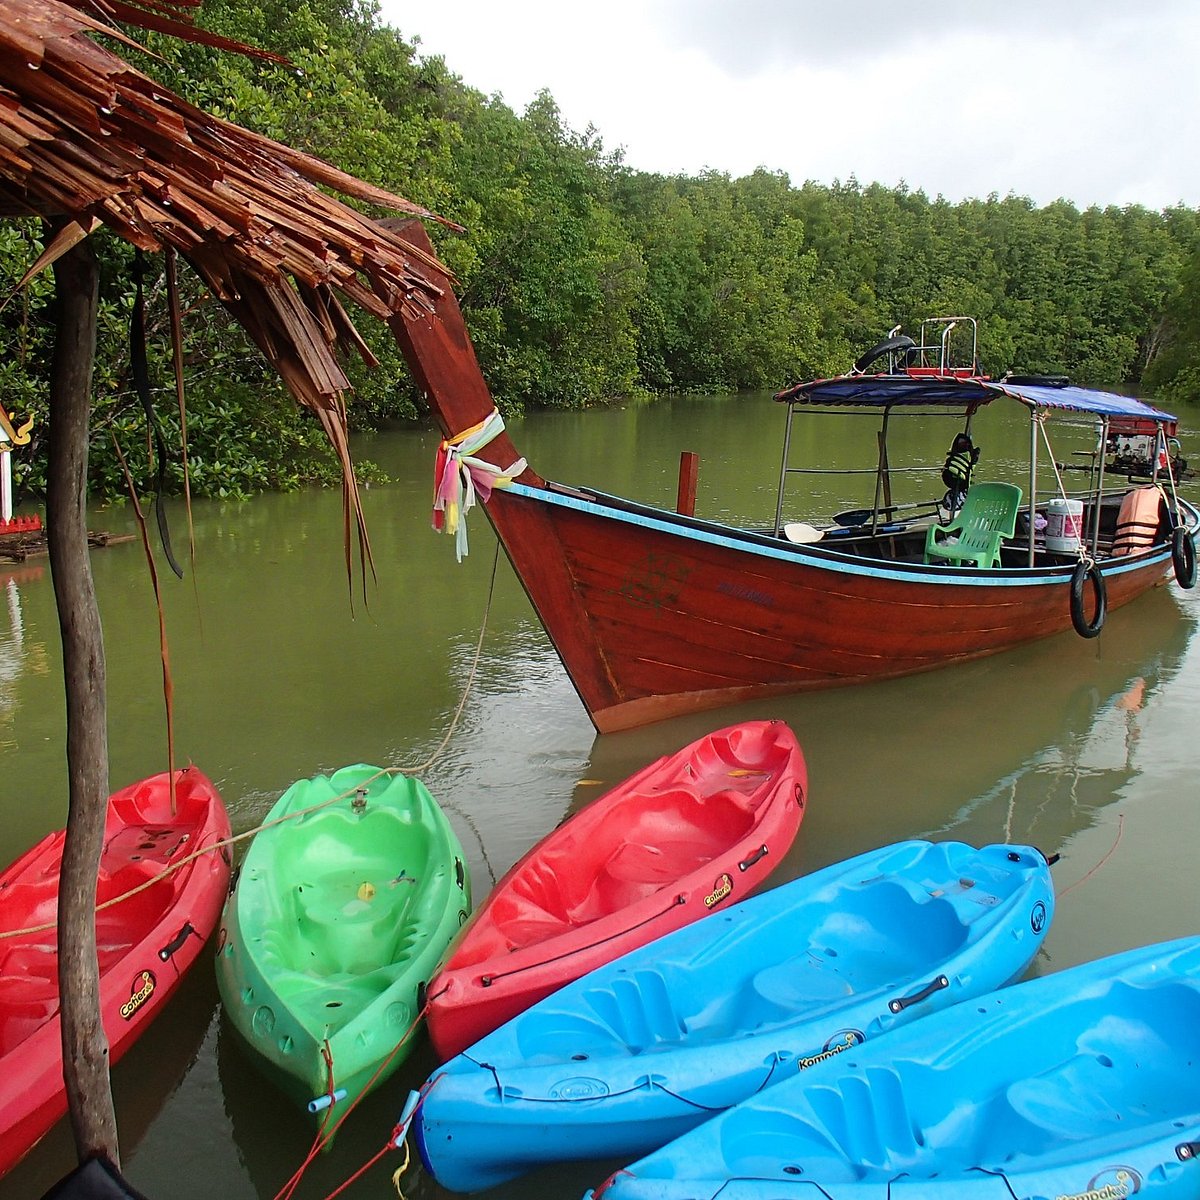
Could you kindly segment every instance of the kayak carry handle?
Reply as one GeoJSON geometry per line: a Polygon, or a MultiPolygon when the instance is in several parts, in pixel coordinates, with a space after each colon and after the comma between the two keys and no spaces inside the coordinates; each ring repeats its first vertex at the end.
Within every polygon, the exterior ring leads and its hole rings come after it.
{"type": "Polygon", "coordinates": [[[184,945],[188,938],[196,932],[190,921],[185,923],[175,937],[158,951],[158,956],[161,961],[166,962],[184,945]]]}
{"type": "Polygon", "coordinates": [[[899,1013],[906,1008],[921,1002],[936,992],[949,986],[948,976],[939,975],[918,992],[910,996],[890,1001],[888,1007],[893,1014],[899,1013]]]}
{"type": "Polygon", "coordinates": [[[1176,1147],[1176,1154],[1180,1161],[1190,1161],[1200,1156],[1200,1141],[1182,1143],[1176,1147]]]}
{"type": "Polygon", "coordinates": [[[744,860],[740,861],[738,865],[740,870],[744,872],[754,865],[767,855],[768,851],[768,844],[762,844],[758,849],[753,852],[744,860]]]}

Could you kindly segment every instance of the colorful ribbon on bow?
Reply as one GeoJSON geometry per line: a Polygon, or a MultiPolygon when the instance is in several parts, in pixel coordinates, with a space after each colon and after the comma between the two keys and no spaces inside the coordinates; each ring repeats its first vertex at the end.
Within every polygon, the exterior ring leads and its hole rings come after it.
{"type": "Polygon", "coordinates": [[[435,461],[432,525],[435,531],[444,531],[456,538],[456,556],[459,563],[468,552],[466,517],[478,498],[487,503],[494,487],[505,487],[527,467],[526,460],[522,457],[505,470],[474,455],[503,431],[504,424],[499,412],[494,409],[485,420],[450,439],[441,441],[435,461]]]}

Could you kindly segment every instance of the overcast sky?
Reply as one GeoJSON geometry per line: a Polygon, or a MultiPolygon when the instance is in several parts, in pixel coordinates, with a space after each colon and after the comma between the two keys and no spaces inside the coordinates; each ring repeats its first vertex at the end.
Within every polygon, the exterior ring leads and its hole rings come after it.
{"type": "Polygon", "coordinates": [[[1200,206],[1200,0],[775,0],[506,0],[445,0],[435,5],[383,0],[383,18],[428,56],[439,55],[468,86],[501,98],[518,113],[542,87],[552,92],[567,125],[578,132],[593,124],[608,149],[623,148],[627,164],[638,170],[694,174],[708,167],[740,177],[760,166],[786,172],[794,184],[856,178],[958,199],[1014,192],[1043,205],[1063,196],[1078,205],[1200,206]]]}

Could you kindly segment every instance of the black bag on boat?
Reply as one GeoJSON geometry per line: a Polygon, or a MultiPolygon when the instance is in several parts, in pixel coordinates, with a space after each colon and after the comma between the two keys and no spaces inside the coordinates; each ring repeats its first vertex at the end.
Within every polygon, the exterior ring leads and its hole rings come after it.
{"type": "Polygon", "coordinates": [[[43,1195],[42,1200],[148,1200],[145,1196],[130,1185],[106,1157],[98,1156],[90,1158],[54,1185],[43,1195]]]}

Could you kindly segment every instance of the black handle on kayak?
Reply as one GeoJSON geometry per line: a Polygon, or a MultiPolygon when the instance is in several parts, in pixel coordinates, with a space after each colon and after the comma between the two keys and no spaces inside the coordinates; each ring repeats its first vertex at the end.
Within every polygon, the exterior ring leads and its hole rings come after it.
{"type": "Polygon", "coordinates": [[[1200,1156],[1200,1141],[1182,1143],[1176,1147],[1176,1154],[1180,1161],[1190,1161],[1200,1156]]]}
{"type": "MultiPolygon", "coordinates": [[[[1056,853],[1049,854],[1036,847],[1034,848],[1048,866],[1054,866],[1060,859],[1060,854],[1056,853]]],[[[1020,862],[1020,854],[1010,851],[1007,856],[1009,861],[1020,862]]]]}
{"type": "Polygon", "coordinates": [[[949,981],[946,975],[939,975],[918,992],[910,996],[890,1001],[889,1010],[894,1014],[902,1011],[906,1008],[923,1001],[936,992],[949,986],[949,981]]]}
{"type": "Polygon", "coordinates": [[[158,956],[162,962],[166,962],[182,947],[189,937],[196,932],[190,922],[186,922],[173,939],[158,951],[158,956]]]}
{"type": "Polygon", "coordinates": [[[747,858],[738,864],[740,870],[744,872],[763,858],[768,852],[768,848],[767,844],[763,844],[747,858]]]}

